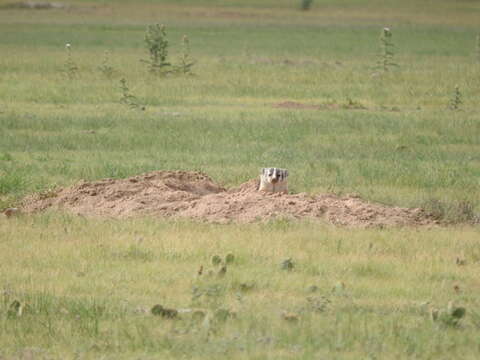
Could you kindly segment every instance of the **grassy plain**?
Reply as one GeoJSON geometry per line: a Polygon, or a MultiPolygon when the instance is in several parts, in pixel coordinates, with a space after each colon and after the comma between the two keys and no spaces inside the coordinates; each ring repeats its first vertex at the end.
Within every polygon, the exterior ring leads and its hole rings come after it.
{"type": "MultiPolygon", "coordinates": [[[[156,169],[202,170],[228,187],[255,177],[261,166],[281,166],[290,169],[293,191],[357,193],[370,200],[401,206],[425,206],[451,222],[472,222],[480,210],[480,117],[479,113],[480,69],[475,46],[480,5],[471,1],[325,1],[308,12],[301,12],[288,1],[209,1],[73,2],[69,9],[37,11],[4,7],[0,11],[0,208],[15,204],[24,194],[86,179],[127,176],[156,169]],[[146,71],[143,37],[147,23],[166,23],[174,62],[178,58],[181,35],[188,34],[196,63],[193,77],[154,78],[146,71]],[[392,28],[397,68],[381,75],[375,67],[379,47],[378,34],[385,25],[392,28]],[[130,90],[147,110],[133,110],[120,103],[120,78],[125,78],[130,90]],[[65,76],[66,43],[72,44],[72,59],[79,68],[74,77],[65,76]],[[287,101],[324,106],[323,110],[277,108],[273,105],[287,101]],[[109,63],[117,73],[108,79],[99,70],[105,50],[110,51],[109,63]],[[457,84],[463,101],[458,112],[447,108],[457,84]],[[350,109],[352,102],[366,109],[350,109]]],[[[334,358],[343,359],[454,358],[475,359],[480,350],[478,305],[480,248],[478,224],[436,229],[347,230],[320,224],[278,222],[264,225],[218,226],[179,222],[91,220],[52,213],[0,222],[0,285],[4,289],[0,315],[0,356],[51,358],[334,358]],[[196,323],[187,316],[180,320],[163,320],[141,312],[157,303],[180,308],[230,309],[237,311],[237,318],[196,323]],[[430,321],[424,301],[443,308],[451,299],[467,307],[467,316],[458,328],[430,321]],[[232,252],[237,257],[224,278],[195,278],[199,265],[208,266],[210,255],[232,252]],[[8,307],[15,298],[28,305],[22,317],[8,316],[8,307]],[[297,264],[293,272],[281,271],[280,263],[291,256],[297,264]],[[284,311],[299,314],[298,324],[281,318],[284,311]],[[464,266],[456,265],[456,257],[467,260],[464,266]],[[306,287],[317,285],[319,289],[311,294],[306,287]]]]}

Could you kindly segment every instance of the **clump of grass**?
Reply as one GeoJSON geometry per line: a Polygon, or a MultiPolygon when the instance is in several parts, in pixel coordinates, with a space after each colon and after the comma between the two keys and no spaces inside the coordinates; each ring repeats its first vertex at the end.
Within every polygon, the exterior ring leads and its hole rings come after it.
{"type": "Polygon", "coordinates": [[[224,265],[228,265],[233,263],[235,259],[235,258],[234,254],[230,253],[228,253],[223,260],[222,257],[220,255],[216,254],[212,256],[210,261],[213,266],[218,266],[222,264],[224,265]]]}
{"type": "Polygon", "coordinates": [[[324,296],[320,295],[322,296],[311,296],[307,297],[307,309],[308,309],[313,312],[321,313],[326,311],[331,301],[328,297],[324,296]]]}
{"type": "Polygon", "coordinates": [[[225,264],[232,264],[234,262],[235,258],[235,257],[233,253],[228,253],[225,257],[225,264]]]}
{"type": "Polygon", "coordinates": [[[282,270],[291,271],[295,268],[295,264],[291,257],[287,259],[283,260],[281,264],[280,265],[282,270]]]}
{"type": "Polygon", "coordinates": [[[466,308],[457,306],[456,307],[452,301],[450,301],[445,309],[431,309],[430,314],[432,321],[436,322],[437,321],[444,325],[444,326],[455,327],[459,326],[460,322],[465,316],[466,312],[466,308]]]}
{"type": "Polygon", "coordinates": [[[219,320],[217,321],[225,322],[227,319],[236,317],[236,313],[226,308],[218,308],[214,313],[214,319],[219,320]]]}
{"type": "Polygon", "coordinates": [[[479,221],[479,217],[476,213],[474,204],[470,201],[466,200],[462,200],[451,202],[447,202],[433,198],[425,201],[421,206],[432,215],[435,219],[449,223],[475,223],[479,221]]]}
{"type": "Polygon", "coordinates": [[[211,264],[215,266],[220,265],[222,261],[221,257],[218,255],[213,255],[211,258],[211,264]]]}
{"type": "Polygon", "coordinates": [[[69,79],[71,79],[75,78],[78,72],[78,67],[72,57],[71,45],[72,44],[68,43],[65,45],[66,53],[66,58],[64,66],[64,71],[66,75],[69,79]]]}
{"type": "Polygon", "coordinates": [[[154,260],[154,254],[149,250],[142,247],[137,244],[132,244],[127,248],[120,251],[116,251],[112,252],[112,258],[119,260],[128,260],[142,262],[149,262],[154,260]]]}
{"type": "Polygon", "coordinates": [[[340,105],[340,107],[344,109],[355,110],[363,110],[368,108],[361,103],[361,102],[354,100],[349,97],[347,97],[346,102],[340,105]]]}
{"type": "Polygon", "coordinates": [[[177,317],[178,313],[177,309],[172,309],[166,308],[159,304],[157,304],[152,307],[151,312],[153,315],[160,316],[164,318],[169,318],[171,319],[177,317]]]}
{"type": "Polygon", "coordinates": [[[453,93],[452,96],[449,101],[449,109],[454,110],[459,110],[461,105],[463,104],[462,98],[463,96],[458,85],[456,85],[453,93]]]}
{"type": "Polygon", "coordinates": [[[130,90],[127,85],[126,81],[123,77],[120,81],[120,87],[122,94],[119,102],[128,106],[132,109],[145,110],[145,107],[140,105],[138,98],[130,93],[130,90]]]}
{"type": "Polygon", "coordinates": [[[101,65],[97,69],[102,73],[105,78],[111,79],[114,75],[115,74],[115,70],[111,64],[110,59],[110,52],[107,50],[105,50],[101,65]]]}
{"type": "Polygon", "coordinates": [[[379,40],[380,40],[380,50],[379,59],[376,67],[385,72],[389,71],[393,67],[399,66],[393,61],[394,55],[394,45],[392,41],[392,33],[390,28],[386,27],[382,29],[379,40]]]}
{"type": "Polygon", "coordinates": [[[199,284],[193,286],[191,292],[191,302],[193,306],[201,306],[207,308],[214,309],[218,309],[224,305],[227,294],[227,288],[225,285],[218,283],[211,283],[207,282],[199,284]]]}
{"type": "Polygon", "coordinates": [[[1,153],[0,156],[0,161],[12,161],[13,159],[12,155],[10,153],[6,152],[5,153],[1,153]]]}
{"type": "Polygon", "coordinates": [[[18,194],[22,192],[27,187],[27,182],[25,178],[25,175],[15,170],[7,171],[4,172],[0,171],[0,195],[11,194],[18,194]]]}
{"type": "Polygon", "coordinates": [[[169,43],[167,39],[166,31],[164,25],[156,24],[147,27],[144,39],[149,55],[149,60],[141,60],[146,63],[151,74],[163,76],[172,72],[171,63],[167,61],[169,43]]]}

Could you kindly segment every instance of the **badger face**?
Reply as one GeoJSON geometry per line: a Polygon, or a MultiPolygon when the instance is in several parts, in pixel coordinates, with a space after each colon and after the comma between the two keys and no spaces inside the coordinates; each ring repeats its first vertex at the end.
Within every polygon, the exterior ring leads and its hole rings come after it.
{"type": "Polygon", "coordinates": [[[288,172],[286,169],[274,168],[262,168],[260,176],[260,182],[258,190],[264,192],[276,193],[279,192],[284,193],[288,193],[288,184],[287,182],[288,172]]]}
{"type": "Polygon", "coordinates": [[[269,183],[275,184],[279,182],[281,182],[287,179],[288,175],[288,171],[286,169],[272,168],[263,168],[262,171],[262,177],[269,183]]]}

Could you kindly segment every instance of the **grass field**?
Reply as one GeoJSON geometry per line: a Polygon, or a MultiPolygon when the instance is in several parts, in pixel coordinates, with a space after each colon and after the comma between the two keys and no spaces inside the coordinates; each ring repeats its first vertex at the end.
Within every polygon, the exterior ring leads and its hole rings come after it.
{"type": "Polygon", "coordinates": [[[217,226],[175,221],[85,219],[55,212],[0,221],[0,285],[4,290],[0,304],[0,357],[96,359],[210,358],[447,359],[476,359],[480,350],[479,271],[480,252],[478,218],[480,211],[480,49],[478,44],[480,4],[473,1],[315,1],[310,11],[299,11],[300,2],[282,0],[122,1],[75,1],[67,9],[35,10],[11,8],[10,1],[0,0],[0,209],[16,205],[24,195],[58,186],[68,186],[82,179],[120,178],[152,170],[200,170],[226,186],[235,186],[255,176],[263,165],[289,168],[292,191],[356,193],[369,200],[407,207],[423,206],[453,225],[436,229],[354,230],[309,223],[275,222],[266,224],[217,226]],[[142,60],[149,58],[143,40],[147,24],[166,24],[172,62],[179,62],[182,35],[189,35],[194,76],[151,76],[142,60]],[[380,49],[379,34],[386,25],[392,29],[396,67],[385,73],[375,67],[380,49]],[[144,313],[157,303],[181,309],[200,308],[207,311],[207,320],[196,321],[188,312],[175,321],[144,313]],[[445,308],[450,300],[468,309],[459,326],[429,319],[429,307],[445,308]],[[236,258],[224,277],[196,277],[199,266],[211,267],[209,257],[232,252],[236,258]],[[144,112],[120,103],[122,77],[144,112]],[[21,317],[8,310],[15,298],[26,306],[21,317]],[[107,77],[100,69],[106,49],[113,74],[107,77]],[[461,95],[458,111],[449,109],[457,85],[461,95]],[[282,270],[280,264],[290,256],[296,265],[291,272],[282,270]],[[71,60],[77,70],[67,72],[67,43],[71,44],[71,60]],[[307,105],[304,109],[275,106],[289,101],[307,105]],[[224,321],[220,308],[237,313],[224,321]],[[281,318],[284,311],[295,316],[281,318]]]}

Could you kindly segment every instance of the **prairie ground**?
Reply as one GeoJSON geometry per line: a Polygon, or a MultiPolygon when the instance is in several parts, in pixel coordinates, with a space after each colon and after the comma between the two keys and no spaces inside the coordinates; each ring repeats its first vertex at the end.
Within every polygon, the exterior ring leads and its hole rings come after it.
{"type": "Polygon", "coordinates": [[[282,221],[245,225],[214,225],[143,218],[124,220],[86,218],[55,212],[0,220],[0,356],[6,358],[65,358],[96,359],[211,358],[476,359],[480,350],[479,274],[480,152],[480,75],[479,4],[472,1],[314,1],[311,10],[299,11],[300,2],[282,0],[244,1],[71,1],[61,9],[38,10],[14,8],[11,1],[0,0],[0,209],[17,205],[25,195],[87,180],[126,177],[153,170],[201,170],[226,187],[238,185],[256,176],[263,165],[289,168],[291,192],[358,194],[365,199],[394,206],[424,207],[448,225],[435,228],[346,229],[319,223],[282,221]],[[169,44],[169,61],[180,62],[182,35],[188,35],[194,75],[157,77],[149,72],[144,37],[147,24],[165,23],[169,44]],[[387,72],[377,66],[382,51],[379,36],[384,26],[392,29],[393,57],[387,72]],[[449,301],[468,310],[457,325],[449,316],[431,320],[431,312],[445,310],[449,301]],[[156,304],[183,310],[175,320],[151,315],[149,309],[156,304]],[[210,263],[212,255],[235,255],[224,276],[210,263]],[[120,102],[125,94],[133,96],[133,107],[120,102]],[[121,78],[129,89],[121,91],[121,78]]]}

